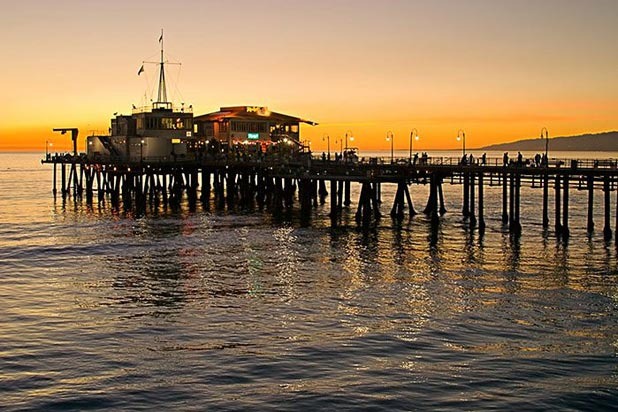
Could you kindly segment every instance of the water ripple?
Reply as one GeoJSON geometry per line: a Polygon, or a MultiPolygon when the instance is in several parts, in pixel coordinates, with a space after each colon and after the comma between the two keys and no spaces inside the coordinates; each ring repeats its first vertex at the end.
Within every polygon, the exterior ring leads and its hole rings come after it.
{"type": "MultiPolygon", "coordinates": [[[[572,239],[566,244],[543,233],[530,188],[522,188],[524,237],[514,239],[500,223],[500,196],[487,200],[487,230],[483,236],[469,227],[459,214],[459,187],[445,187],[448,212],[436,229],[423,214],[398,224],[386,218],[368,231],[354,225],[353,208],[344,210],[344,227],[329,229],[328,206],[318,206],[310,226],[302,225],[295,210],[280,219],[264,213],[236,213],[225,210],[163,210],[142,216],[112,210],[108,204],[92,205],[48,199],[48,172],[29,164],[23,174],[0,172],[0,187],[15,188],[19,176],[37,183],[23,191],[4,190],[0,197],[0,342],[0,410],[202,410],[206,409],[339,410],[611,410],[618,398],[618,251],[597,233],[585,236],[585,214],[573,193],[572,239]]],[[[417,204],[428,195],[426,186],[411,188],[417,204]]],[[[383,185],[384,208],[388,208],[395,189],[383,185]]]]}

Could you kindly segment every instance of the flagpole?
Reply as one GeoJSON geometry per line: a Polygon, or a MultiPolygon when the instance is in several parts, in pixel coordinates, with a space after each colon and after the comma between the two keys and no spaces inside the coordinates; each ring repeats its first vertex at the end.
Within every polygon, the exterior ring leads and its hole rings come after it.
{"type": "Polygon", "coordinates": [[[161,64],[163,64],[163,29],[161,29],[161,34],[159,40],[160,45],[161,49],[160,48],[161,56],[161,64]]]}

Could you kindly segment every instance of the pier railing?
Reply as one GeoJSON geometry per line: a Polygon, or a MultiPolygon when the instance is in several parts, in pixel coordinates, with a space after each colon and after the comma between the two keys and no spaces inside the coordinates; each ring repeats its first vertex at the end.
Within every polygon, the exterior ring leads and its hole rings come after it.
{"type": "Polygon", "coordinates": [[[47,153],[42,163],[79,163],[133,165],[139,164],[148,165],[175,164],[184,165],[191,164],[200,165],[205,163],[259,165],[301,164],[309,167],[313,164],[318,165],[343,165],[347,167],[362,166],[412,166],[416,167],[433,166],[462,167],[468,166],[483,167],[501,167],[508,166],[513,167],[541,169],[567,168],[573,170],[604,169],[618,169],[618,159],[590,159],[550,158],[546,164],[539,164],[530,159],[510,159],[506,165],[503,158],[494,157],[476,158],[464,163],[460,157],[435,156],[420,157],[416,159],[411,159],[407,157],[371,157],[326,159],[322,156],[310,155],[295,156],[274,154],[239,156],[220,154],[215,155],[207,154],[200,155],[190,154],[177,157],[173,159],[169,156],[145,156],[141,158],[132,158],[108,156],[99,156],[89,159],[85,153],[81,153],[76,156],[71,153],[47,153]]]}

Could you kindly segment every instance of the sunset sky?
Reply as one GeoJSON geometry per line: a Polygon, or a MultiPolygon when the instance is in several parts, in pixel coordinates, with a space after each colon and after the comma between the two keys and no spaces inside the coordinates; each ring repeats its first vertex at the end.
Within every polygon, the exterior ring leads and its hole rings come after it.
{"type": "Polygon", "coordinates": [[[130,113],[132,104],[139,105],[151,98],[156,79],[156,66],[146,66],[146,73],[136,76],[143,60],[158,60],[160,28],[164,28],[167,59],[183,63],[168,68],[169,92],[174,101],[193,105],[195,114],[204,114],[229,105],[254,105],[316,121],[320,126],[302,126],[303,137],[311,140],[315,151],[323,149],[322,135],[331,135],[331,145],[349,129],[361,149],[387,149],[386,132],[394,132],[396,148],[406,149],[411,128],[419,129],[418,150],[457,148],[457,130],[465,129],[469,148],[537,136],[544,125],[552,136],[618,130],[618,0],[489,0],[275,1],[115,1],[95,2],[59,0],[47,1],[22,0],[4,3],[0,17],[0,52],[2,56],[2,117],[0,121],[0,150],[43,150],[48,139],[60,150],[69,149],[69,140],[51,132],[52,127],[79,127],[82,138],[94,131],[106,132],[113,112],[130,113]]]}

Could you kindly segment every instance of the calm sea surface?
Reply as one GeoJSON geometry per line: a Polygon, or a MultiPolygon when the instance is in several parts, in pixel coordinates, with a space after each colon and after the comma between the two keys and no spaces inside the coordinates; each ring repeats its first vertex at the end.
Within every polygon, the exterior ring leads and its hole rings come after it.
{"type": "MultiPolygon", "coordinates": [[[[299,223],[297,211],[277,220],[267,212],[198,211],[161,209],[139,217],[111,211],[109,203],[87,207],[84,202],[54,200],[51,194],[51,167],[39,164],[40,154],[0,154],[0,410],[8,410],[296,410],[611,410],[618,405],[618,263],[616,243],[602,241],[601,191],[595,194],[596,233],[586,236],[585,191],[571,190],[571,238],[566,244],[542,232],[539,189],[522,188],[522,238],[511,238],[500,222],[500,187],[486,188],[486,231],[483,237],[468,228],[461,218],[461,186],[444,186],[448,211],[435,234],[423,214],[406,220],[398,227],[388,216],[395,188],[383,185],[383,220],[369,231],[359,230],[354,222],[355,203],[344,215],[344,228],[329,229],[328,203],[315,209],[310,227],[299,223]]],[[[426,202],[428,187],[411,188],[418,209],[426,202]]],[[[614,230],[616,192],[612,192],[612,226],[614,230]]],[[[592,157],[596,154],[572,153],[563,156],[592,157]]]]}

